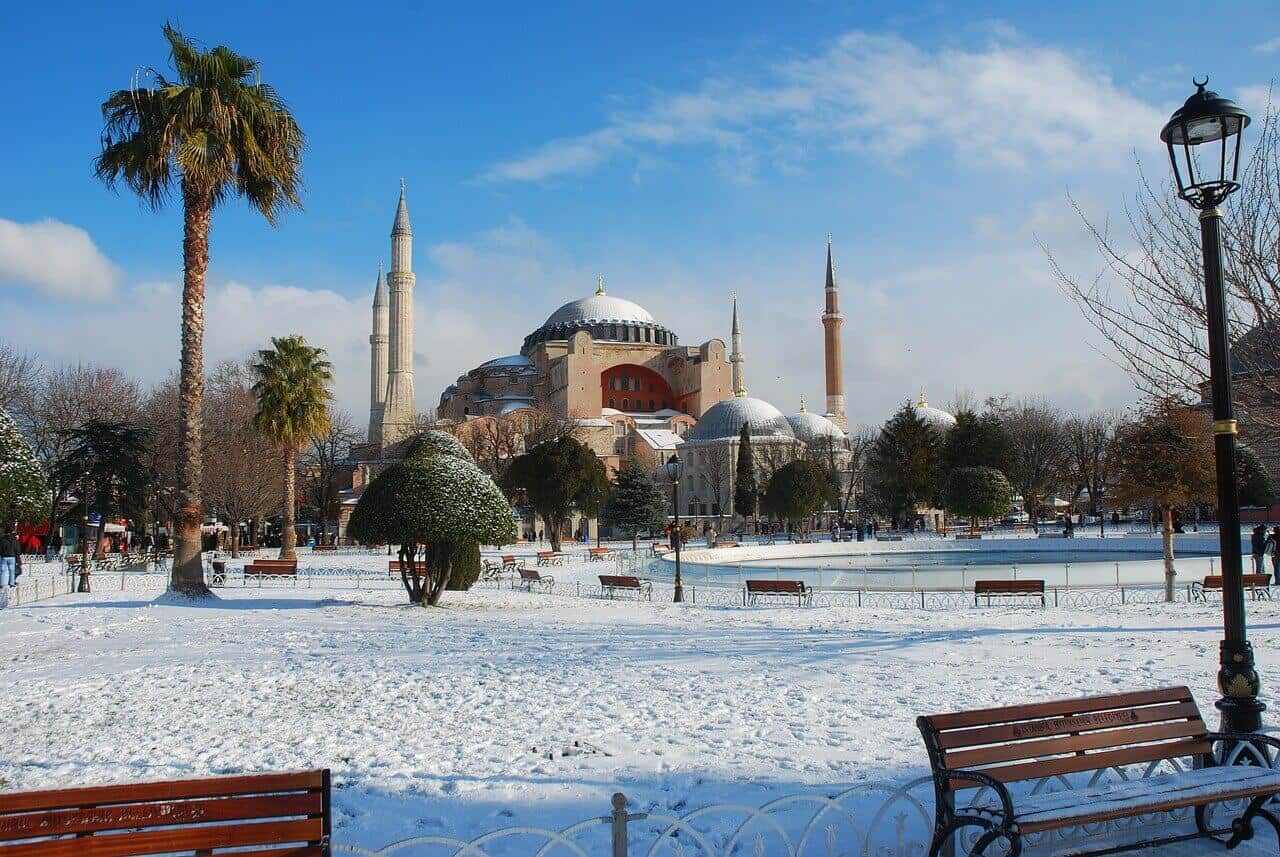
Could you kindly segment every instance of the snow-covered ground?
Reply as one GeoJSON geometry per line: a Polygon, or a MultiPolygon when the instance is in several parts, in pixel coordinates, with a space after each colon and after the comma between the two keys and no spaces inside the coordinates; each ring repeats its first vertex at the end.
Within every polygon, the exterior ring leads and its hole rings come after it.
{"type": "MultiPolygon", "coordinates": [[[[447,593],[444,609],[410,608],[398,589],[225,588],[206,606],[175,603],[155,592],[110,590],[60,597],[0,611],[0,691],[6,707],[0,741],[0,789],[19,789],[257,770],[329,767],[335,772],[336,841],[375,847],[424,832],[469,837],[520,822],[556,827],[606,812],[611,793],[621,790],[641,807],[672,813],[729,800],[758,806],[776,796],[876,780],[905,781],[926,772],[925,754],[912,720],[921,713],[1181,683],[1189,684],[1208,717],[1212,707],[1221,615],[1218,605],[1133,605],[1095,610],[1012,607],[935,611],[840,608],[720,608],[530,594],[485,586],[466,593],[447,593]]],[[[1280,678],[1280,604],[1249,602],[1249,616],[1267,701],[1280,678]]],[[[385,569],[386,556],[316,556],[303,562],[385,569]]],[[[581,560],[551,572],[561,579],[589,579],[613,567],[581,560]]]]}

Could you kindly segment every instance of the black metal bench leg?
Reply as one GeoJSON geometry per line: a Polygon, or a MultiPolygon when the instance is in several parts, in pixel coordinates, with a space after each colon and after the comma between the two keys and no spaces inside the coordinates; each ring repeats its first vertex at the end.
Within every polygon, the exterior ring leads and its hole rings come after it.
{"type": "Polygon", "coordinates": [[[1271,799],[1273,795],[1262,795],[1251,800],[1244,813],[1238,818],[1232,821],[1231,826],[1232,834],[1225,844],[1228,849],[1233,849],[1241,843],[1252,838],[1254,834],[1253,825],[1253,819],[1260,816],[1270,823],[1276,832],[1280,843],[1280,820],[1272,813],[1264,808],[1265,803],[1271,799]]]}

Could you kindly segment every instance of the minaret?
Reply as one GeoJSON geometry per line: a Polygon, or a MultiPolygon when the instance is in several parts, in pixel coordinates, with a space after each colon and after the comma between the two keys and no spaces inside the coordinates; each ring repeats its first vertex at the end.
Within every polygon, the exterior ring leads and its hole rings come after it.
{"type": "Polygon", "coordinates": [[[368,434],[368,442],[380,444],[383,413],[387,392],[388,368],[388,298],[383,276],[382,263],[379,264],[372,310],[372,329],[369,341],[371,348],[371,365],[370,412],[368,434]]]}
{"type": "Polygon", "coordinates": [[[839,301],[832,250],[832,238],[829,233],[826,264],[825,309],[821,317],[824,330],[824,346],[826,389],[826,416],[847,432],[847,424],[842,375],[842,355],[841,334],[843,317],[839,309],[839,301]]]}
{"type": "Polygon", "coordinates": [[[403,180],[401,180],[401,191],[392,231],[392,263],[387,277],[389,299],[388,375],[381,434],[381,445],[387,446],[407,436],[412,430],[416,416],[413,376],[413,295],[415,276],[412,271],[412,235],[403,180]]]}
{"type": "Polygon", "coordinates": [[[731,340],[731,354],[729,359],[732,369],[732,392],[735,397],[743,397],[747,396],[743,371],[743,365],[745,358],[742,347],[742,337],[739,320],[736,291],[732,295],[733,302],[731,340]]]}

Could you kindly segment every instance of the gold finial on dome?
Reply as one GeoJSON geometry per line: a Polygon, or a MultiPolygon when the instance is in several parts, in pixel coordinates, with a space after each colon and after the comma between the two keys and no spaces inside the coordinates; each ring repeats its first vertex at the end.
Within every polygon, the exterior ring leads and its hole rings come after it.
{"type": "Polygon", "coordinates": [[[927,407],[928,405],[926,398],[925,393],[924,387],[922,385],[920,392],[918,402],[918,407],[927,407]]]}
{"type": "Polygon", "coordinates": [[[595,292],[596,296],[602,296],[606,294],[604,283],[604,279],[603,274],[598,275],[597,288],[595,292]]]}
{"type": "Polygon", "coordinates": [[[807,412],[806,400],[804,394],[800,394],[800,412],[803,413],[807,412]]]}

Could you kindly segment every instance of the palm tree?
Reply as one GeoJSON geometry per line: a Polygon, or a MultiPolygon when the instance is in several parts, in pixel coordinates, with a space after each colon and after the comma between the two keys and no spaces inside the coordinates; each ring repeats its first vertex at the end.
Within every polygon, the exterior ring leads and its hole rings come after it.
{"type": "Polygon", "coordinates": [[[259,405],[252,422],[284,455],[284,518],[280,559],[296,558],[295,510],[297,456],[313,436],[325,434],[330,428],[329,402],[331,398],[332,365],[324,358],[324,349],[309,346],[302,336],[272,338],[273,349],[260,350],[253,371],[257,380],[253,387],[259,405]]]}
{"type": "Polygon", "coordinates": [[[193,595],[208,595],[201,569],[202,480],[201,435],[205,278],[209,256],[209,233],[212,210],[228,197],[241,196],[272,225],[287,208],[300,206],[302,132],[274,89],[259,80],[259,63],[221,45],[205,52],[167,23],[163,29],[177,76],[173,81],[151,70],[154,86],[115,91],[102,104],[105,126],[95,172],[110,188],[122,183],[157,210],[177,188],[182,198],[184,219],[181,354],[179,380],[176,539],[171,588],[193,595]]]}

